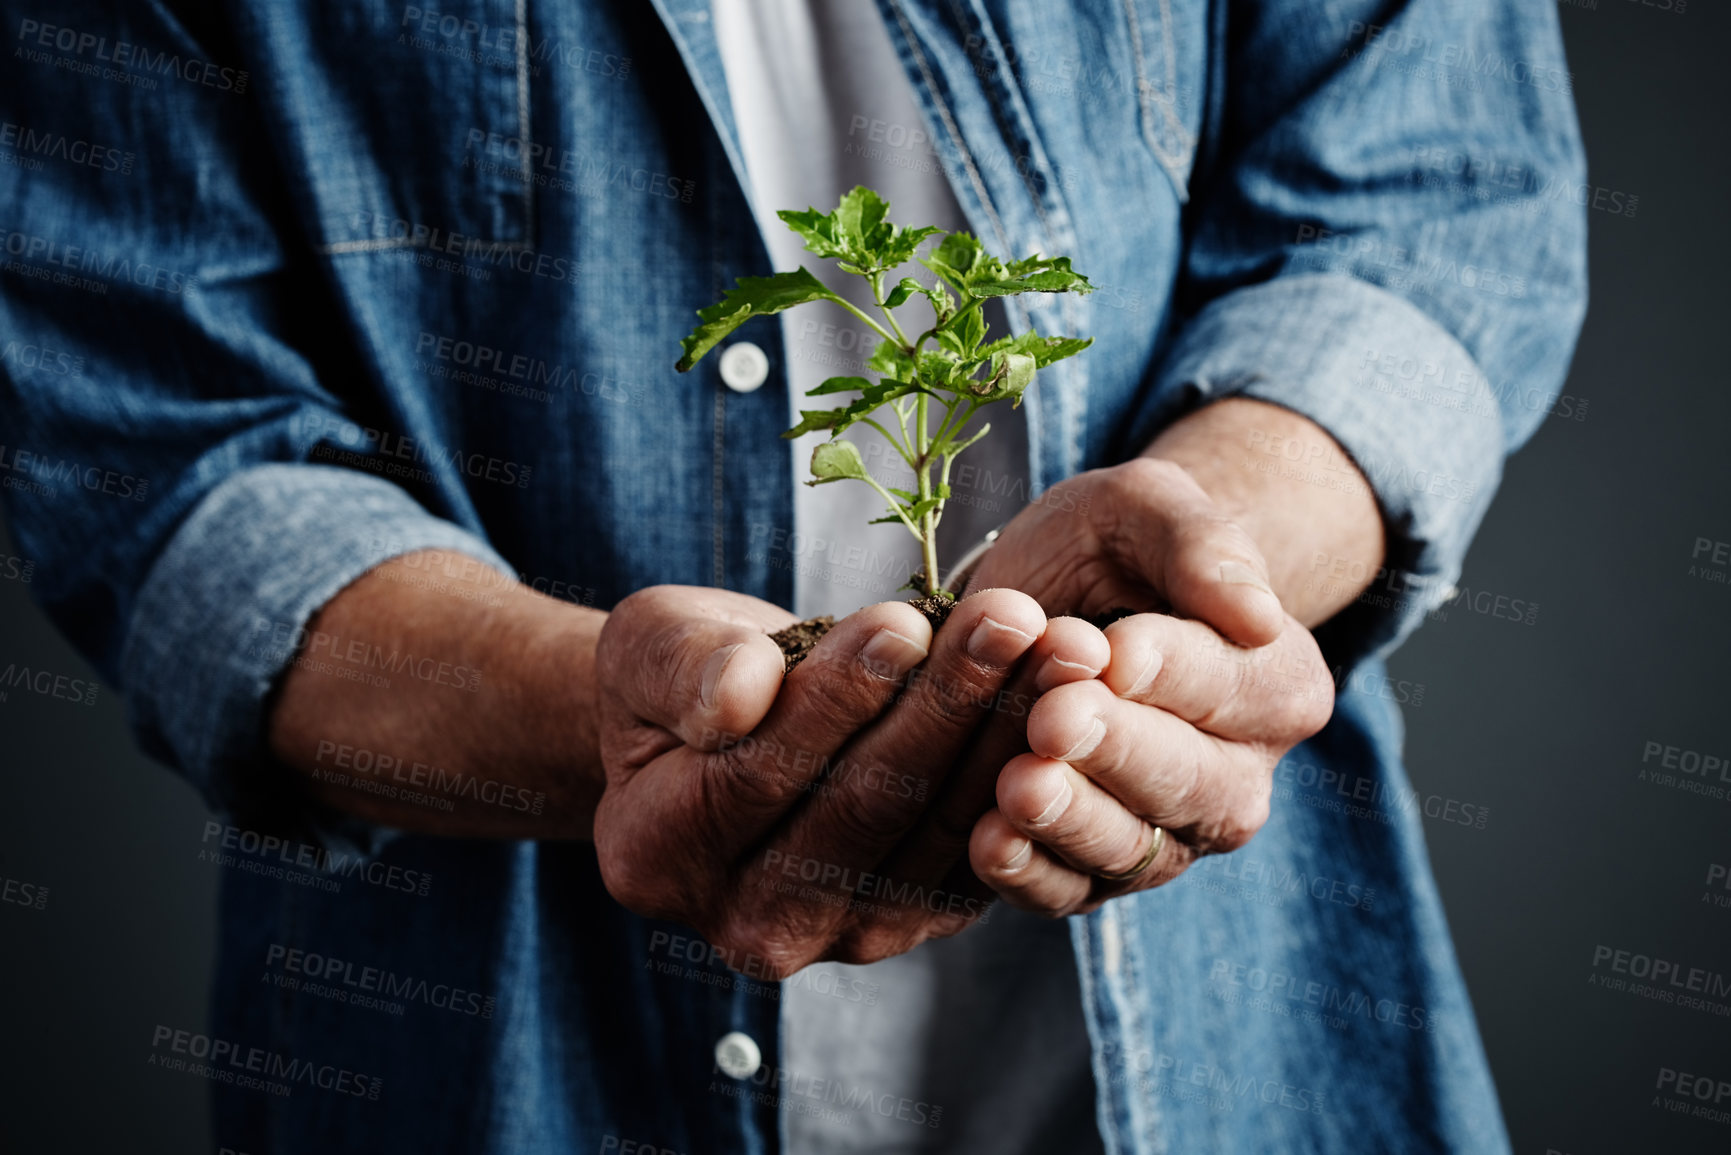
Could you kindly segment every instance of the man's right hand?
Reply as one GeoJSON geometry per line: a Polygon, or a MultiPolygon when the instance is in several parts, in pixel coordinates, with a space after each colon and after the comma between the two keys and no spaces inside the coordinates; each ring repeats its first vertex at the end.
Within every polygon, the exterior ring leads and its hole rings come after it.
{"type": "Polygon", "coordinates": [[[1068,657],[1093,655],[1096,643],[1048,625],[1033,599],[1012,590],[985,590],[959,603],[935,640],[925,616],[902,602],[868,606],[838,623],[784,680],[782,651],[766,635],[795,621],[786,611],[744,595],[702,588],[659,586],[629,596],[609,616],[597,649],[601,754],[608,776],[593,828],[601,870],[611,894],[638,914],[682,921],[736,958],[750,958],[766,977],[780,977],[823,958],[865,963],[910,948],[925,938],[954,933],[985,911],[984,894],[920,894],[910,927],[905,889],[878,893],[874,871],[920,821],[953,767],[965,762],[983,720],[1004,709],[1004,694],[1033,675],[1016,667],[1045,668],[1062,644],[1068,657]],[[899,897],[894,935],[860,935],[859,928],[899,897]]]}

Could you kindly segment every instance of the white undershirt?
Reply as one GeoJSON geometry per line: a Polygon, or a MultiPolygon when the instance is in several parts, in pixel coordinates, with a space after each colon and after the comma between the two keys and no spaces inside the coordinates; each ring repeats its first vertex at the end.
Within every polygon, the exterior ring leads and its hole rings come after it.
{"type": "MultiPolygon", "coordinates": [[[[714,0],[716,29],[760,227],[777,271],[805,266],[876,319],[866,283],[805,250],[801,239],[774,216],[777,208],[833,210],[842,194],[859,183],[875,189],[889,202],[891,221],[955,231],[969,228],[927,138],[910,87],[874,5],[867,0],[714,0]]],[[[843,616],[864,605],[908,596],[897,590],[920,564],[919,544],[901,524],[868,525],[888,510],[871,487],[851,481],[808,487],[810,452],[827,437],[817,432],[795,441],[794,613],[843,616]]],[[[1026,500],[1027,436],[1023,412],[999,405],[989,414],[993,433],[961,457],[940,535],[940,565],[947,568],[987,532],[1006,522],[1026,500]]],[[[862,375],[878,338],[860,321],[837,306],[807,305],[782,314],[790,395],[789,425],[797,423],[799,408],[830,408],[846,398],[804,396],[829,376],[862,375]]],[[[876,432],[863,424],[849,431],[874,477],[887,486],[911,490],[913,475],[876,432]]],[[[926,328],[931,318],[924,298],[917,296],[896,313],[910,333],[926,328]]],[[[915,264],[901,271],[929,284],[935,278],[915,264]]],[[[1003,333],[1001,309],[986,316],[1003,333]]]]}
{"type": "MultiPolygon", "coordinates": [[[[874,1106],[849,1110],[835,1102],[784,1092],[782,1116],[789,1155],[990,1151],[995,1155],[1100,1153],[1089,1048],[1067,925],[1020,914],[997,905],[985,925],[868,967],[818,964],[782,986],[781,1065],[792,1087],[840,1087],[844,1101],[874,1106]]],[[[856,183],[874,188],[890,202],[892,222],[963,230],[968,226],[928,142],[913,91],[871,0],[712,0],[716,31],[754,199],[752,206],[777,271],[805,266],[870,312],[865,283],[812,255],[775,215],[776,209],[813,207],[826,212],[856,183]]],[[[876,492],[855,481],[806,487],[811,449],[825,438],[820,432],[795,443],[794,610],[802,616],[849,613],[865,604],[908,596],[897,589],[919,564],[918,544],[900,524],[867,525],[886,512],[876,492]]],[[[939,562],[946,570],[986,532],[1008,521],[1027,500],[1027,434],[1023,412],[997,405],[992,434],[961,459],[973,468],[951,476],[955,497],[944,515],[939,562]]],[[[839,399],[803,395],[830,375],[861,375],[876,342],[861,323],[841,309],[807,305],[782,315],[792,424],[799,408],[829,407],[839,399]]],[[[873,475],[886,485],[910,489],[911,475],[869,426],[850,431],[873,475]]],[[[924,329],[930,317],[918,296],[897,315],[924,329]]],[[[995,334],[1005,332],[1001,309],[987,314],[995,334]]],[[[904,270],[930,282],[923,268],[904,270]]]]}

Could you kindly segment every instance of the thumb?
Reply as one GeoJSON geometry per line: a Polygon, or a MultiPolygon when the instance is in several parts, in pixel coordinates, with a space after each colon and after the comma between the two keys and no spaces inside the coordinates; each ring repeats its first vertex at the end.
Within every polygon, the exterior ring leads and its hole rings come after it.
{"type": "Polygon", "coordinates": [[[1109,527],[1104,534],[1110,547],[1165,599],[1177,614],[1203,622],[1237,645],[1254,648],[1273,643],[1285,627],[1286,613],[1272,587],[1265,558],[1247,531],[1225,516],[1186,470],[1171,462],[1142,458],[1120,467],[1124,476],[1116,478],[1105,510],[1109,527]]]}
{"type": "Polygon", "coordinates": [[[597,646],[597,676],[603,696],[633,721],[672,732],[684,745],[703,750],[716,750],[755,729],[768,713],[780,688],[784,665],[783,653],[767,634],[794,622],[794,616],[768,603],[728,591],[668,585],[651,587],[625,598],[610,615],[597,646]]]}

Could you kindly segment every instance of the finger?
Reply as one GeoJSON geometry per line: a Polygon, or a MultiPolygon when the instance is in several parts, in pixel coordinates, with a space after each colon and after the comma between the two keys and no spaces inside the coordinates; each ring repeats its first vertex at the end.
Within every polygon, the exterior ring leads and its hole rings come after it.
{"type": "MultiPolygon", "coordinates": [[[[987,590],[958,602],[936,638],[930,656],[886,713],[848,745],[809,804],[793,814],[785,828],[769,841],[759,859],[785,870],[788,863],[820,863],[821,885],[839,894],[859,886],[861,873],[876,866],[914,825],[954,764],[960,759],[981,719],[997,705],[1013,670],[1045,630],[1045,616],[1030,597],[1013,590],[987,590]]],[[[838,927],[848,914],[846,905],[814,903],[804,917],[808,927],[838,927]]],[[[742,881],[751,875],[752,864],[742,864],[742,881]]]]}
{"type": "Polygon", "coordinates": [[[1020,909],[1052,917],[1066,915],[1090,902],[1094,880],[1071,868],[1019,832],[998,810],[989,811],[978,820],[969,843],[969,861],[976,875],[1007,903],[1020,909]]]}
{"type": "MultiPolygon", "coordinates": [[[[924,616],[904,603],[888,603],[863,609],[838,623],[784,681],[765,722],[743,738],[733,736],[713,753],[686,746],[662,730],[662,747],[634,773],[611,783],[597,810],[596,841],[610,892],[636,912],[692,922],[706,912],[722,913],[718,885],[744,848],[761,839],[803,797],[834,751],[880,712],[898,690],[901,676],[925,656],[931,630],[924,616]]],[[[734,678],[738,665],[729,663],[719,682],[734,678]]]]}
{"type": "Polygon", "coordinates": [[[906,878],[939,878],[965,855],[974,825],[982,813],[993,806],[997,779],[1004,764],[1027,750],[1026,731],[1027,714],[1040,694],[1061,685],[1096,677],[1111,657],[1106,635],[1082,619],[1062,617],[1049,620],[1045,631],[1015,675],[1007,693],[999,697],[1001,708],[991,715],[921,821],[883,863],[884,871],[906,878]]]}
{"type": "MultiPolygon", "coordinates": [[[[726,591],[663,585],[642,590],[627,597],[612,611],[597,648],[597,673],[606,700],[616,703],[628,719],[664,731],[696,749],[715,749],[727,736],[751,732],[767,713],[781,685],[783,662],[778,646],[766,635],[794,622],[794,616],[761,600],[726,591]]],[[[628,760],[638,764],[659,753],[659,749],[628,760]]]]}
{"type": "Polygon", "coordinates": [[[1144,868],[1125,888],[1138,889],[1165,881],[1181,869],[1183,854],[1174,852],[1176,844],[1168,838],[1153,861],[1142,863],[1157,836],[1152,825],[1128,810],[1117,798],[1065,763],[1031,754],[1016,758],[1004,767],[997,784],[998,811],[1021,833],[1077,871],[1087,875],[1120,874],[1142,864],[1144,868]]]}
{"type": "MultiPolygon", "coordinates": [[[[997,707],[976,734],[959,767],[949,776],[915,826],[876,868],[886,878],[923,885],[940,884],[945,890],[980,897],[965,864],[969,840],[980,815],[992,807],[998,773],[1007,761],[1026,750],[1026,715],[1040,693],[1062,684],[1096,677],[1110,657],[1110,646],[1101,630],[1078,618],[1053,618],[1017,669],[1007,690],[998,697],[997,707]]],[[[844,933],[843,944],[848,956],[870,959],[903,952],[915,945],[892,920],[862,916],[844,933]]]]}
{"type": "MultiPolygon", "coordinates": [[[[932,638],[930,624],[922,614],[904,602],[868,606],[837,623],[785,679],[765,718],[750,734],[725,742],[718,753],[703,761],[697,788],[703,792],[713,827],[713,840],[729,861],[762,838],[825,777],[841,772],[836,755],[855,735],[878,718],[903,691],[902,680],[927,657],[932,638]]],[[[673,789],[690,789],[690,783],[673,782],[673,789]]]]}
{"type": "Polygon", "coordinates": [[[1121,698],[1166,710],[1210,733],[1236,740],[1263,741],[1286,748],[1322,729],[1332,712],[1334,683],[1311,634],[1291,618],[1277,641],[1253,651],[1231,644],[1202,623],[1156,614],[1140,614],[1114,622],[1106,630],[1112,657],[1100,680],[1121,698]]]}
{"type": "Polygon", "coordinates": [[[1266,820],[1271,789],[1270,760],[1257,745],[1222,740],[1165,711],[1120,699],[1099,681],[1061,686],[1042,698],[1030,714],[1028,736],[1033,753],[1064,761],[1121,801],[1126,808],[1203,853],[1225,852],[1243,845],[1266,820]]]}
{"type": "Polygon", "coordinates": [[[1247,532],[1221,513],[1219,508],[1183,467],[1167,461],[1142,457],[1112,471],[1096,516],[1102,538],[1113,554],[1126,560],[1180,615],[1201,620],[1239,644],[1253,647],[1267,644],[1279,635],[1287,617],[1270,583],[1266,560],[1247,532]]]}

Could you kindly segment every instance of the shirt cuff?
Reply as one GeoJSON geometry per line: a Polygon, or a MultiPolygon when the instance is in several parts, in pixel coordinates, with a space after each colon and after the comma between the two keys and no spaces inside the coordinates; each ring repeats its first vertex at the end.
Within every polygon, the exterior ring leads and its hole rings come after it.
{"type": "Polygon", "coordinates": [[[280,774],[273,773],[266,743],[266,703],[280,675],[297,653],[309,619],[342,589],[387,559],[423,549],[458,551],[496,568],[514,582],[518,575],[488,544],[460,526],[431,515],[398,486],[353,470],[302,464],[271,464],[248,469],[225,480],[204,497],[172,537],[138,593],[120,661],[131,724],[146,751],[180,769],[214,810],[239,822],[297,829],[324,844],[379,849],[389,832],[330,814],[285,811],[280,774]]]}
{"type": "MultiPolygon", "coordinates": [[[[1381,509],[1388,542],[1383,571],[1370,576],[1322,553],[1313,558],[1308,581],[1345,585],[1371,581],[1360,596],[1316,632],[1325,651],[1337,665],[1389,653],[1451,596],[1467,549],[1500,479],[1504,440],[1498,403],[1473,358],[1456,339],[1412,303],[1376,285],[1336,274],[1291,275],[1235,291],[1211,304],[1182,331],[1156,378],[1154,420],[1163,425],[1184,410],[1227,396],[1242,395],[1282,406],[1310,419],[1329,433],[1357,465],[1381,509]]],[[[1359,480],[1300,447],[1267,441],[1239,447],[1253,468],[1274,469],[1326,486],[1359,486],[1359,480]]]]}

